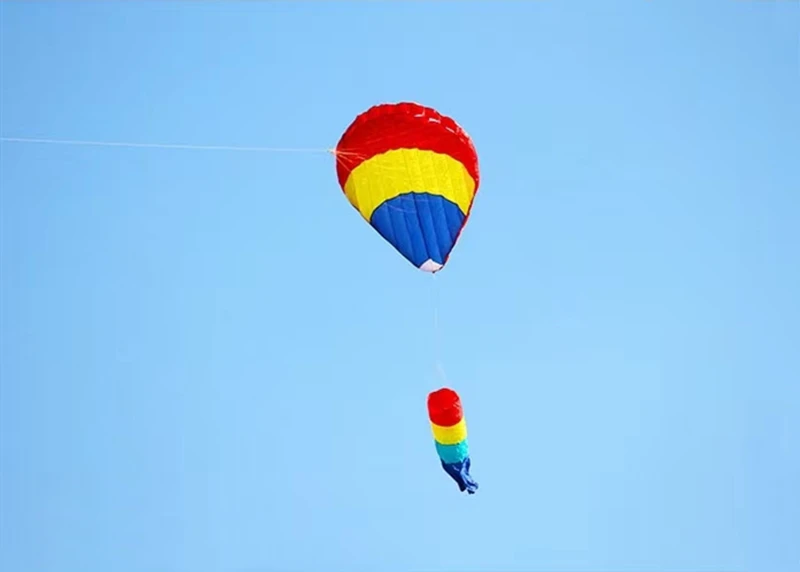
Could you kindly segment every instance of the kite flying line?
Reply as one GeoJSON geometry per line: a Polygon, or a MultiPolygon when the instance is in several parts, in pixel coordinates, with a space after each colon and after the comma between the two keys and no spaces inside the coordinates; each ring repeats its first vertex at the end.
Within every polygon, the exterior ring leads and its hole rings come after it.
{"type": "MultiPolygon", "coordinates": [[[[177,144],[144,142],[104,141],[60,139],[44,138],[8,137],[0,137],[0,141],[6,142],[53,145],[131,148],[142,148],[182,150],[220,151],[263,153],[298,153],[319,154],[324,153],[339,156],[351,156],[360,160],[360,154],[332,148],[301,148],[257,146],[177,144]]],[[[412,213],[415,211],[392,205],[386,205],[388,209],[412,213]]]]}
{"type": "Polygon", "coordinates": [[[7,137],[0,137],[0,141],[8,142],[78,146],[115,147],[140,148],[174,149],[187,150],[224,151],[249,152],[260,152],[264,153],[277,152],[318,153],[336,153],[334,148],[301,148],[279,147],[251,146],[219,145],[204,145],[124,142],[104,141],[76,140],[41,138],[7,137]]]}

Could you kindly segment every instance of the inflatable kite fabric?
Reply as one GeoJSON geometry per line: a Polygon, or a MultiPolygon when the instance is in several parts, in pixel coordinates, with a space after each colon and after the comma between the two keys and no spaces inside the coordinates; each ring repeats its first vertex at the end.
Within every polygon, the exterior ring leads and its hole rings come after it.
{"type": "Polygon", "coordinates": [[[414,103],[378,104],[358,116],[343,134],[335,150],[338,181],[349,202],[378,233],[418,269],[433,273],[441,270],[446,263],[468,219],[480,183],[477,153],[469,136],[455,121],[431,108],[414,103]]]}
{"type": "Polygon", "coordinates": [[[471,463],[469,453],[466,424],[459,395],[450,388],[442,388],[429,394],[427,402],[428,412],[437,452],[444,470],[458,485],[461,492],[466,491],[470,494],[474,494],[478,488],[478,483],[474,481],[469,472],[471,463]]]}

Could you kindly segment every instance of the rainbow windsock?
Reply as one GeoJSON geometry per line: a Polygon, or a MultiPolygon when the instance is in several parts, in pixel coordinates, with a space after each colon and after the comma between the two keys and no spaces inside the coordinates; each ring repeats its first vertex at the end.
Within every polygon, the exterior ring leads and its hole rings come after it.
{"type": "Polygon", "coordinates": [[[471,463],[469,453],[466,424],[459,395],[454,390],[447,388],[442,388],[429,394],[427,401],[428,412],[437,452],[443,468],[451,478],[455,480],[462,492],[466,490],[469,494],[474,494],[478,488],[478,483],[474,481],[469,472],[471,463]]]}

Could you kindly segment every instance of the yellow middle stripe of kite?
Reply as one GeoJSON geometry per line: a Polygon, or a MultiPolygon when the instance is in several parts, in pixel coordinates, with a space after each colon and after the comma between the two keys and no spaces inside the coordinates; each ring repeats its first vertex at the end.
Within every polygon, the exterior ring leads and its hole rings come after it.
{"type": "Polygon", "coordinates": [[[467,438],[467,427],[464,419],[463,418],[456,424],[449,427],[444,427],[431,423],[432,432],[435,439],[440,445],[454,445],[459,443],[467,438]]]}
{"type": "Polygon", "coordinates": [[[358,165],[349,175],[345,185],[345,194],[352,205],[357,208],[363,217],[369,222],[375,209],[388,200],[409,192],[425,192],[443,197],[457,204],[462,212],[466,216],[475,193],[475,181],[461,162],[448,155],[427,150],[411,149],[395,149],[372,157],[358,165]]]}

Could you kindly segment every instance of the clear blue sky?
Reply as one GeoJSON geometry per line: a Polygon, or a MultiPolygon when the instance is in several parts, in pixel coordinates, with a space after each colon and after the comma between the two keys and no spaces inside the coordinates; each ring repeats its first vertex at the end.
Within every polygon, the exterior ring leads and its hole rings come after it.
{"type": "Polygon", "coordinates": [[[330,148],[356,114],[382,101],[416,100],[455,117],[476,140],[483,179],[472,217],[447,267],[437,276],[443,363],[466,408],[478,495],[462,495],[439,467],[424,406],[427,392],[442,385],[434,369],[432,278],[412,267],[360,219],[339,191],[331,155],[76,147],[15,143],[2,144],[2,344],[0,569],[9,572],[355,572],[578,572],[797,571],[800,565],[800,18],[797,1],[539,2],[198,2],[2,2],[2,136],[197,144],[330,148]]]}

